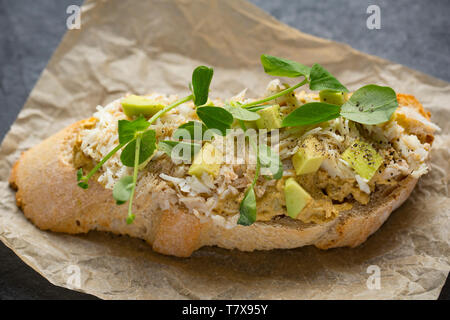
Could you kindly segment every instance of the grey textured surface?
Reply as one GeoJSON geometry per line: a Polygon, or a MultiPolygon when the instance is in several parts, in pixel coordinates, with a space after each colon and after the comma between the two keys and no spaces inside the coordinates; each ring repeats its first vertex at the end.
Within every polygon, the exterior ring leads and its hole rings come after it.
{"type": "MultiPolygon", "coordinates": [[[[66,9],[69,4],[80,4],[82,0],[46,0],[33,2],[26,0],[0,0],[0,82],[1,86],[0,95],[0,140],[2,140],[17,116],[45,66],[59,43],[66,30],[66,9]]],[[[18,258],[13,252],[2,244],[0,244],[0,299],[89,299],[92,297],[52,285],[18,258]]]]}
{"type": "MultiPolygon", "coordinates": [[[[449,65],[450,61],[450,1],[446,0],[419,1],[415,0],[380,1],[350,0],[250,0],[255,4],[267,11],[280,20],[307,33],[346,43],[359,50],[386,58],[443,79],[450,81],[449,65]],[[366,25],[368,3],[379,5],[381,10],[381,30],[367,30],[366,25]]],[[[38,1],[16,0],[0,0],[0,141],[4,137],[25,102],[27,97],[65,32],[66,9],[69,4],[80,4],[82,0],[42,0],[38,1]]],[[[26,265],[1,243],[0,248],[0,299],[82,299],[91,297],[52,285],[26,265]]],[[[442,293],[440,298],[449,299],[449,280],[442,293]]]]}

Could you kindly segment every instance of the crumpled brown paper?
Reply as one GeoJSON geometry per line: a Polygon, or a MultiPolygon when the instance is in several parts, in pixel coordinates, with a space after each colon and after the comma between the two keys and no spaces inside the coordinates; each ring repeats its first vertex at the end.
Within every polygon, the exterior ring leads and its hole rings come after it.
{"type": "Polygon", "coordinates": [[[284,25],[247,2],[239,0],[118,1],[87,1],[83,7],[81,30],[68,31],[1,146],[0,159],[0,239],[24,261],[54,284],[92,294],[102,298],[171,299],[384,299],[436,299],[449,272],[449,224],[450,202],[448,195],[450,147],[450,85],[397,64],[358,52],[345,45],[307,35],[284,25]],[[261,95],[270,78],[263,73],[259,60],[262,53],[287,57],[309,65],[321,63],[351,89],[370,83],[390,85],[398,92],[414,94],[433,114],[433,120],[443,129],[435,141],[430,174],[423,177],[408,201],[392,215],[382,228],[363,245],[354,249],[343,248],[325,251],[310,247],[292,250],[246,253],[215,248],[203,248],[187,259],[163,256],[152,252],[151,248],[140,240],[94,232],[87,235],[73,236],[40,231],[27,221],[15,205],[13,191],[9,189],[7,181],[13,163],[23,151],[67,125],[91,115],[98,104],[104,104],[127,92],[141,94],[152,91],[185,94],[192,69],[199,64],[214,66],[215,72],[212,88],[213,96],[227,98],[248,86],[250,96],[261,95]],[[380,289],[376,289],[377,266],[380,272],[380,289]],[[73,277],[80,274],[80,283],[73,277]]]}

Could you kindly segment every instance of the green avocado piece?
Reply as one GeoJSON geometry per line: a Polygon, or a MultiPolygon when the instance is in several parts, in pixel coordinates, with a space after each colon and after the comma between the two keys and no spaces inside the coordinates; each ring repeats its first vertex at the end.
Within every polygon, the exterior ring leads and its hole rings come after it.
{"type": "Polygon", "coordinates": [[[194,160],[189,169],[188,174],[196,176],[200,179],[204,172],[214,177],[218,175],[220,170],[221,165],[223,160],[223,156],[221,152],[217,149],[210,143],[205,143],[201,150],[195,155],[194,160]]]}
{"type": "Polygon", "coordinates": [[[329,90],[323,90],[319,92],[320,101],[323,102],[340,106],[344,104],[348,99],[348,93],[344,92],[329,90]]]}
{"type": "Polygon", "coordinates": [[[295,180],[294,178],[290,178],[286,180],[284,189],[286,204],[287,212],[288,216],[296,220],[300,213],[305,207],[312,199],[308,192],[303,189],[295,180]]]}
{"type": "Polygon", "coordinates": [[[256,121],[244,121],[244,123],[247,129],[256,129],[254,130],[258,129],[257,124],[256,126],[256,121]]]}
{"type": "Polygon", "coordinates": [[[344,160],[348,165],[354,169],[357,174],[368,181],[373,177],[376,172],[383,162],[383,159],[373,147],[368,143],[358,140],[357,139],[341,156],[342,160],[344,160]]]}
{"type": "Polygon", "coordinates": [[[148,98],[144,96],[131,95],[124,98],[121,103],[124,113],[129,117],[139,116],[150,117],[152,116],[165,107],[165,105],[155,101],[155,100],[148,98]]]}
{"type": "Polygon", "coordinates": [[[260,119],[256,120],[255,122],[258,129],[265,129],[269,130],[282,128],[281,127],[282,125],[282,121],[280,113],[280,106],[278,105],[273,105],[271,106],[263,109],[256,112],[260,115],[260,119]]]}
{"type": "MultiPolygon", "coordinates": [[[[253,129],[257,130],[258,129],[256,123],[256,121],[247,121],[243,120],[243,122],[245,126],[246,129],[253,129]]],[[[233,128],[242,128],[239,119],[235,119],[233,122],[232,127],[233,128]]]]}
{"type": "Polygon", "coordinates": [[[317,171],[321,165],[325,157],[325,153],[321,144],[316,138],[312,137],[308,137],[302,142],[301,146],[297,152],[292,158],[292,162],[298,176],[299,175],[313,173],[317,171]]]}

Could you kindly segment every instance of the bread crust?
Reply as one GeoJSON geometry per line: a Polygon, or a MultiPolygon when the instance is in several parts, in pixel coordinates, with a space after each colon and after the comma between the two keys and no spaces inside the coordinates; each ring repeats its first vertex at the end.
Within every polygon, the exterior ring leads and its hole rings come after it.
{"type": "MultiPolygon", "coordinates": [[[[217,246],[228,249],[238,249],[243,251],[264,250],[283,248],[293,248],[310,245],[323,249],[347,246],[354,247],[362,243],[384,223],[391,213],[407,199],[417,182],[414,178],[408,177],[401,181],[397,187],[382,189],[371,195],[371,200],[368,205],[354,205],[353,209],[342,213],[336,220],[323,224],[307,224],[285,217],[278,218],[269,222],[257,222],[248,227],[240,226],[228,229],[214,223],[211,218],[202,221],[179,206],[167,211],[149,211],[150,194],[137,196],[135,200],[136,221],[128,226],[125,221],[127,210],[126,206],[117,206],[112,198],[111,190],[106,189],[92,178],[88,191],[78,188],[76,181],[76,170],[70,160],[77,133],[82,129],[84,121],[80,121],[66,128],[23,153],[12,169],[10,180],[10,186],[16,190],[16,202],[28,219],[40,229],[72,234],[86,233],[92,230],[106,231],[144,239],[159,253],[181,257],[187,257],[202,246],[217,246]]],[[[430,117],[413,96],[399,95],[399,99],[406,99],[425,116],[430,117]]]]}

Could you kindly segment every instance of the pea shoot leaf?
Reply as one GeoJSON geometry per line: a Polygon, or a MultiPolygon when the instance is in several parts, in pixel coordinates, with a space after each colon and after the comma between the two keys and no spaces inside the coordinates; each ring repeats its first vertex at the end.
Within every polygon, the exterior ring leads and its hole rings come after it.
{"type": "Polygon", "coordinates": [[[137,133],[146,130],[149,126],[150,125],[144,117],[139,117],[139,118],[133,121],[125,120],[119,120],[118,123],[119,143],[123,144],[127,143],[135,138],[137,133]]]}
{"type": "Polygon", "coordinates": [[[177,140],[181,139],[183,140],[187,140],[202,141],[204,132],[206,132],[207,128],[204,124],[198,121],[190,121],[188,122],[183,124],[179,126],[177,130],[173,133],[173,138],[177,140]]]}
{"type": "Polygon", "coordinates": [[[373,124],[377,124],[389,121],[392,115],[398,107],[398,103],[395,91],[391,88],[374,85],[367,85],[357,90],[346,103],[342,106],[341,113],[342,116],[348,119],[359,123],[371,125],[373,124]]]}
{"type": "Polygon", "coordinates": [[[194,71],[192,77],[192,91],[194,95],[194,105],[199,106],[206,104],[208,100],[209,90],[213,75],[213,69],[205,66],[198,66],[194,71]]]}
{"type": "Polygon", "coordinates": [[[254,121],[259,119],[261,117],[255,112],[250,111],[239,106],[234,106],[226,104],[224,108],[236,119],[240,120],[249,121],[254,121]]]}
{"type": "Polygon", "coordinates": [[[348,92],[348,89],[343,85],[332,75],[325,68],[318,64],[314,64],[311,69],[310,76],[310,89],[319,91],[320,90],[330,90],[337,91],[348,92]]]}
{"type": "Polygon", "coordinates": [[[315,124],[334,119],[340,117],[340,107],[336,105],[319,102],[314,102],[310,103],[307,103],[296,109],[284,118],[282,124],[283,127],[290,127],[308,125],[315,124]]]}
{"type": "Polygon", "coordinates": [[[252,225],[256,220],[257,213],[256,202],[256,198],[253,186],[251,186],[247,191],[240,205],[240,215],[239,219],[237,223],[240,225],[247,226],[252,225]]]}
{"type": "Polygon", "coordinates": [[[129,225],[133,223],[135,219],[135,215],[133,214],[130,214],[127,216],[126,223],[129,225]]]}
{"type": "MultiPolygon", "coordinates": [[[[141,164],[150,158],[153,154],[156,149],[156,134],[154,130],[148,130],[142,134],[140,145],[139,160],[139,164],[141,164]]],[[[122,151],[121,157],[121,161],[125,166],[130,167],[134,167],[135,158],[136,150],[136,138],[130,142],[128,144],[122,151]]]]}
{"type": "Polygon", "coordinates": [[[81,167],[77,172],[77,178],[78,186],[84,189],[88,189],[89,186],[87,182],[86,181],[82,181],[83,179],[83,170],[81,167]]]}
{"type": "Polygon", "coordinates": [[[234,120],[232,114],[223,108],[219,107],[211,106],[206,106],[202,107],[198,107],[196,112],[199,118],[201,119],[208,129],[216,129],[220,131],[222,135],[226,135],[226,130],[231,128],[231,126],[234,120]]]}
{"type": "Polygon", "coordinates": [[[113,194],[113,196],[116,201],[117,204],[119,205],[123,204],[129,200],[131,196],[133,185],[133,177],[131,176],[126,176],[122,178],[114,185],[113,194]]]}
{"type": "Polygon", "coordinates": [[[77,181],[80,181],[82,179],[83,175],[83,170],[81,167],[77,172],[77,181]]]}
{"type": "Polygon", "coordinates": [[[180,141],[175,141],[166,140],[158,142],[158,149],[162,151],[168,155],[173,159],[178,160],[184,160],[188,161],[192,160],[193,156],[201,149],[202,145],[199,143],[192,143],[180,141]]]}
{"type": "Polygon", "coordinates": [[[286,77],[291,77],[293,78],[303,76],[308,79],[310,72],[310,68],[294,61],[269,55],[261,55],[261,62],[263,66],[266,73],[273,76],[286,77]]]}

